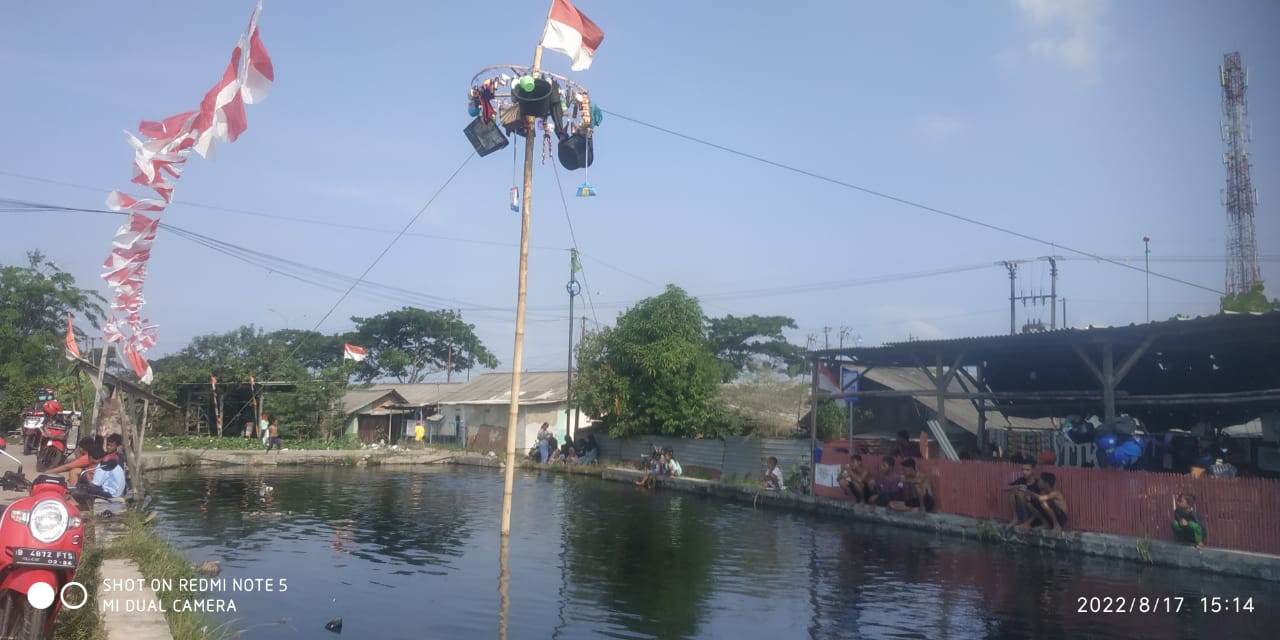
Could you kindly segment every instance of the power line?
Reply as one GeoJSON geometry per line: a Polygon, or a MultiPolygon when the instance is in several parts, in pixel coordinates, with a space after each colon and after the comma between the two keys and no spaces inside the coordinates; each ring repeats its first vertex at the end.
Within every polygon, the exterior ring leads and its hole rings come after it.
{"type": "MultiPolygon", "coordinates": [[[[275,220],[335,228],[389,234],[396,234],[435,240],[509,248],[519,246],[515,243],[415,232],[399,232],[395,230],[361,225],[270,213],[246,209],[206,204],[188,201],[179,201],[170,207],[184,206],[275,220]]],[[[1,170],[0,175],[30,181],[107,194],[111,189],[106,189],[1,170]]],[[[63,210],[91,213],[119,213],[110,211],[91,209],[59,208],[63,210]]],[[[530,245],[535,249],[560,251],[564,248],[542,245],[530,245]]]]}
{"type": "MultiPolygon", "coordinates": [[[[557,190],[559,193],[574,249],[578,249],[578,245],[562,184],[560,178],[558,167],[558,163],[553,162],[553,169],[557,185],[557,190]]],[[[583,287],[586,294],[588,305],[591,310],[593,320],[599,325],[598,319],[596,315],[595,307],[589,284],[587,280],[585,269],[581,269],[581,263],[579,260],[579,266],[581,270],[583,281],[583,287]]]]}
{"type": "MultiPolygon", "coordinates": [[[[1051,247],[1056,248],[1135,271],[1146,273],[1145,269],[1037,237],[1017,231],[896,196],[755,155],[741,151],[627,116],[613,111],[604,111],[611,116],[648,128],[758,162],[825,182],[908,206],[1051,247]]],[[[1171,276],[1149,272],[1153,276],[1211,292],[1220,296],[1224,292],[1209,287],[1171,276]]]]}

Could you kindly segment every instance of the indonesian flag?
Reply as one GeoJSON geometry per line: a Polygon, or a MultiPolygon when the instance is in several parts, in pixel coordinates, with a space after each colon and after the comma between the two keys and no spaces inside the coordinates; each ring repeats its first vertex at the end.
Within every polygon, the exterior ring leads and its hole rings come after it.
{"type": "Polygon", "coordinates": [[[344,352],[343,356],[344,360],[352,360],[359,362],[364,361],[368,354],[368,350],[364,348],[347,343],[344,343],[344,352]]]}
{"type": "Polygon", "coordinates": [[[567,0],[554,0],[541,44],[544,48],[565,54],[573,60],[571,70],[580,71],[588,69],[596,50],[603,41],[603,31],[583,14],[567,0]]]}
{"type": "Polygon", "coordinates": [[[150,385],[153,379],[153,372],[151,367],[137,349],[131,345],[124,345],[124,351],[125,355],[133,370],[143,384],[150,385]]]}
{"type": "Polygon", "coordinates": [[[257,24],[259,15],[262,9],[262,3],[260,0],[251,17],[247,35],[248,44],[239,75],[241,87],[241,95],[245,104],[254,104],[263,101],[269,94],[274,81],[274,72],[272,63],[261,41],[257,24]]]}
{"type": "Polygon", "coordinates": [[[68,312],[67,317],[66,344],[66,355],[67,359],[72,360],[83,359],[76,342],[72,326],[72,316],[68,312]]]}

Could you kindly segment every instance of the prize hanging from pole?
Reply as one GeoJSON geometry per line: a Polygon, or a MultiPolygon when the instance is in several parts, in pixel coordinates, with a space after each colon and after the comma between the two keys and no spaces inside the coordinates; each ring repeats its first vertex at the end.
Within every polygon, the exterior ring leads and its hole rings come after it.
{"type": "MultiPolygon", "coordinates": [[[[602,119],[602,111],[590,98],[587,89],[570,78],[531,67],[503,65],[485,68],[473,77],[468,93],[467,113],[474,120],[463,130],[478,155],[484,156],[508,147],[510,136],[525,137],[525,117],[534,116],[534,131],[541,134],[540,154],[544,165],[552,156],[568,171],[584,170],[584,180],[574,191],[579,198],[598,195],[586,172],[594,160],[594,134],[602,119]]],[[[513,149],[513,185],[509,191],[509,208],[516,213],[521,212],[522,190],[516,182],[518,144],[513,149]]]]}

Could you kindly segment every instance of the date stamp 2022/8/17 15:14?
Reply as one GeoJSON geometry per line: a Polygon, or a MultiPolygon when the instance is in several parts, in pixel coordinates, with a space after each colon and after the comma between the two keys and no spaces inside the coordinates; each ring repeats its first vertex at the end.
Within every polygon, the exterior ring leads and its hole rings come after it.
{"type": "Polygon", "coordinates": [[[1155,614],[1168,613],[1245,614],[1254,612],[1255,606],[1253,597],[1222,596],[1076,596],[1076,614],[1155,614]]]}

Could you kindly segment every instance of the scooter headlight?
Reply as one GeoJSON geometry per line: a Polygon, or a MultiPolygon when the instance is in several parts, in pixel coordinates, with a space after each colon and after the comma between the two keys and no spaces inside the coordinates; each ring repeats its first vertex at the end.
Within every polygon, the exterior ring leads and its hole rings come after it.
{"type": "Polygon", "coordinates": [[[32,509],[28,524],[31,534],[38,540],[44,543],[51,543],[59,539],[65,532],[69,523],[69,514],[64,504],[57,500],[45,500],[40,502],[32,509]]]}

